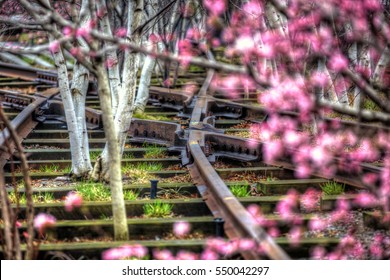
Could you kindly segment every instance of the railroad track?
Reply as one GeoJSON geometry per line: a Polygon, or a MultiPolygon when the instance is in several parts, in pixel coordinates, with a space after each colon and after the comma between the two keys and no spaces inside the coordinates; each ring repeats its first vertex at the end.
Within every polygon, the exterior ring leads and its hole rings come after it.
{"type": "MultiPolygon", "coordinates": [[[[240,103],[206,95],[207,89],[205,85],[197,96],[182,93],[178,90],[169,90],[152,86],[147,111],[149,115],[157,114],[165,117],[166,121],[134,119],[128,132],[129,138],[123,161],[125,190],[134,197],[126,201],[131,240],[125,244],[139,244],[148,248],[150,253],[167,248],[179,254],[185,251],[201,252],[209,238],[223,237],[228,239],[223,250],[236,246],[237,251],[220,253],[223,258],[270,259],[310,258],[311,249],[319,246],[331,250],[339,245],[340,237],[300,237],[300,246],[291,246],[291,230],[280,216],[278,206],[292,188],[301,194],[306,193],[308,189],[320,191],[329,178],[318,177],[305,180],[295,180],[293,172],[294,166],[286,159],[270,166],[263,161],[261,142],[224,134],[224,132],[246,132],[245,128],[234,128],[244,122],[257,123],[267,120],[266,109],[244,103],[256,99],[256,93],[248,94],[240,103]],[[149,219],[144,210],[157,201],[149,198],[152,192],[148,179],[159,179],[157,202],[171,208],[172,212],[168,217],[149,219]],[[185,220],[192,226],[191,234],[183,238],[176,239],[172,232],[173,224],[185,220]],[[245,208],[250,205],[259,205],[264,218],[272,227],[265,227],[245,208]],[[239,248],[237,240],[251,240],[252,248],[239,248]],[[235,189],[243,189],[247,196],[239,198],[231,192],[235,189]],[[163,154],[162,158],[152,158],[157,154],[163,154]],[[272,231],[278,227],[279,235],[272,231]]],[[[0,99],[20,134],[32,169],[30,173],[35,185],[34,191],[36,200],[35,211],[50,213],[57,218],[57,224],[41,241],[38,258],[100,258],[102,251],[124,244],[113,241],[111,205],[106,196],[99,201],[85,201],[82,207],[70,213],[66,212],[61,200],[69,191],[79,191],[84,187],[104,192],[108,188],[96,183],[73,183],[67,177],[70,155],[62,105],[50,80],[39,78],[34,70],[17,67],[18,75],[9,73],[13,71],[8,68],[0,75],[24,81],[37,82],[38,88],[49,86],[40,96],[20,94],[4,90],[0,91],[0,99]]],[[[98,154],[105,142],[97,96],[91,93],[87,100],[86,119],[89,129],[91,151],[98,154]]],[[[337,196],[321,196],[315,211],[303,212],[300,222],[303,229],[307,228],[313,218],[331,211],[336,208],[337,196]]],[[[12,187],[22,176],[17,172],[18,158],[2,153],[1,161],[8,190],[12,194],[12,187]]],[[[353,202],[363,185],[348,174],[339,173],[335,179],[345,184],[345,190],[350,193],[343,198],[353,202]]],[[[381,171],[377,166],[365,165],[362,172],[381,171]]],[[[23,221],[25,208],[21,204],[19,218],[23,221]]],[[[368,212],[365,220],[372,222],[376,219],[368,212]]],[[[366,131],[376,131],[377,127],[367,125],[366,131]]],[[[340,122],[347,127],[355,126],[353,122],[340,122]]],[[[297,199],[297,212],[301,211],[301,202],[297,199]]],[[[3,132],[2,141],[9,140],[7,134],[3,132]]],[[[294,116],[294,112],[284,112],[288,116],[294,116]]],[[[26,228],[22,223],[21,232],[26,228]]],[[[13,79],[13,86],[18,87],[13,79]]]]}

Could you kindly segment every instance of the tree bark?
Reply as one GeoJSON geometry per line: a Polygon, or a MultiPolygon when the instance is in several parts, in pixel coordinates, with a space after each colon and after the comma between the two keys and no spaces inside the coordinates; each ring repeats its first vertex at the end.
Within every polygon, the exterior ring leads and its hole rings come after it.
{"type": "MultiPolygon", "coordinates": [[[[106,136],[107,142],[106,146],[109,165],[108,176],[110,184],[112,199],[112,205],[115,240],[128,240],[128,230],[126,212],[123,194],[122,178],[121,171],[121,156],[118,141],[117,132],[114,123],[111,105],[111,96],[106,71],[101,64],[97,66],[97,75],[99,87],[98,91],[103,117],[104,131],[106,136]]],[[[97,160],[100,161],[101,157],[97,160]]]]}
{"type": "MultiPolygon", "coordinates": [[[[114,121],[119,147],[119,154],[122,155],[127,137],[127,133],[130,125],[133,113],[133,106],[135,99],[137,80],[137,73],[139,65],[139,54],[135,53],[130,50],[126,50],[124,59],[122,75],[122,82],[119,91],[119,101],[117,110],[115,113],[114,121]]],[[[139,35],[134,33],[133,31],[140,26],[142,18],[144,2],[143,0],[138,0],[134,1],[129,1],[128,8],[127,38],[132,38],[132,43],[139,45],[140,41],[139,35]]],[[[101,156],[101,163],[94,168],[94,177],[102,178],[106,181],[110,181],[110,177],[108,173],[110,164],[108,149],[108,141],[101,156]]]]}

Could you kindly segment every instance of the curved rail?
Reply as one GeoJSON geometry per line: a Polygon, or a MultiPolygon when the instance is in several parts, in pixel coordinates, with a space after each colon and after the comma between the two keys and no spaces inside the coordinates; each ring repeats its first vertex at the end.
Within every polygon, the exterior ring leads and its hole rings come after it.
{"type": "MultiPolygon", "coordinates": [[[[19,139],[21,142],[31,132],[38,123],[35,117],[39,116],[39,108],[46,103],[47,100],[51,98],[55,95],[59,93],[58,87],[46,90],[38,95],[32,96],[21,94],[17,94],[5,91],[1,91],[2,95],[0,97],[0,101],[7,103],[11,106],[23,110],[11,121],[11,125],[14,127],[20,138],[19,139]]],[[[8,153],[1,153],[0,158],[0,168],[2,169],[11,155],[11,154],[15,152],[15,143],[12,142],[10,136],[8,129],[4,129],[4,130],[0,132],[0,147],[4,146],[8,142],[10,150],[8,153]]]]}

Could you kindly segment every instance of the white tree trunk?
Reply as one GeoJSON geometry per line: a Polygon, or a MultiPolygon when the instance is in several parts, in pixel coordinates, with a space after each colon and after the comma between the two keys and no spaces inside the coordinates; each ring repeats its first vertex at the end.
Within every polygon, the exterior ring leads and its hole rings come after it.
{"type": "MultiPolygon", "coordinates": [[[[118,108],[119,100],[119,94],[118,92],[120,84],[120,76],[119,71],[118,58],[117,54],[115,50],[111,50],[106,53],[106,62],[108,70],[108,75],[110,88],[111,92],[112,106],[114,116],[118,108]]],[[[97,7],[105,12],[100,23],[102,29],[105,34],[112,35],[112,31],[111,24],[107,10],[105,9],[106,5],[106,0],[102,0],[97,2],[98,3],[97,7]]],[[[109,50],[113,44],[110,42],[105,42],[106,46],[109,50]]]]}
{"type": "MultiPolygon", "coordinates": [[[[107,76],[106,71],[102,65],[98,65],[97,68],[97,72],[99,88],[99,95],[103,117],[104,131],[106,136],[107,142],[106,146],[108,158],[107,159],[109,172],[108,172],[110,183],[112,202],[112,206],[115,240],[128,240],[128,231],[126,211],[123,194],[123,190],[121,168],[121,155],[119,151],[117,132],[114,123],[111,105],[111,99],[110,88],[107,76]]],[[[101,157],[97,160],[100,161],[101,157]]]]}
{"type": "Polygon", "coordinates": [[[372,82],[376,84],[381,85],[382,83],[383,74],[390,61],[390,55],[388,54],[390,50],[388,45],[386,47],[382,53],[382,54],[375,68],[374,72],[372,76],[372,82]]]}
{"type": "MultiPolygon", "coordinates": [[[[122,75],[122,81],[119,90],[118,107],[114,117],[115,130],[117,134],[117,142],[119,149],[119,155],[122,155],[127,137],[127,133],[130,125],[133,113],[133,106],[135,98],[137,79],[137,73],[139,65],[139,54],[131,52],[130,50],[126,50],[124,59],[122,75]]],[[[143,0],[135,0],[133,1],[129,1],[128,6],[128,14],[127,37],[132,39],[132,43],[139,44],[140,42],[139,35],[132,33],[140,24],[142,19],[144,2],[143,0]]],[[[101,157],[101,162],[94,167],[94,178],[98,177],[106,181],[110,181],[111,177],[108,171],[110,166],[108,147],[109,142],[107,142],[101,157]]]]}
{"type": "MultiPolygon", "coordinates": [[[[154,68],[156,64],[156,59],[151,56],[146,56],[143,65],[135,101],[134,106],[134,112],[138,112],[143,113],[145,109],[149,96],[149,91],[150,83],[154,68]]],[[[155,16],[158,6],[158,0],[152,0],[151,2],[150,17],[155,16]]],[[[160,53],[162,51],[163,45],[161,41],[158,44],[160,53]]],[[[152,42],[150,42],[151,45],[150,48],[155,50],[156,48],[152,44],[155,44],[152,42]]],[[[155,32],[155,28],[153,28],[151,32],[155,32]]],[[[169,34],[170,30],[168,30],[165,32],[169,34]]]]}
{"type": "Polygon", "coordinates": [[[72,174],[76,177],[82,177],[87,175],[91,168],[89,157],[88,142],[88,137],[85,125],[85,104],[83,100],[86,96],[82,97],[78,90],[74,87],[74,92],[78,92],[75,96],[75,100],[80,103],[75,106],[70,88],[70,85],[68,79],[68,73],[64,57],[61,48],[52,54],[53,55],[58,74],[58,80],[60,92],[64,108],[65,116],[67,122],[70,144],[72,164],[72,174]],[[76,115],[76,108],[78,113],[76,115]],[[84,111],[81,114],[80,111],[84,111]]]}
{"type": "Polygon", "coordinates": [[[333,80],[325,63],[323,59],[320,59],[318,63],[318,72],[321,73],[325,74],[329,81],[330,88],[326,91],[323,88],[321,95],[326,99],[333,102],[337,102],[338,98],[336,92],[335,86],[333,80]]]}

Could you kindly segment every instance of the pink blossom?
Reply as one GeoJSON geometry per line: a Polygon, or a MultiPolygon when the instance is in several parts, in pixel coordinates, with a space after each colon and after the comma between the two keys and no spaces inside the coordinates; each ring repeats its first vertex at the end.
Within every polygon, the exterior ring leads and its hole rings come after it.
{"type": "Polygon", "coordinates": [[[323,259],[325,257],[326,253],[326,249],[324,247],[320,246],[317,246],[312,250],[311,255],[313,259],[323,259]]]}
{"type": "Polygon", "coordinates": [[[255,217],[261,214],[261,210],[259,206],[255,204],[252,204],[247,207],[247,211],[253,216],[255,217]]]}
{"type": "Polygon", "coordinates": [[[22,227],[22,223],[20,221],[16,221],[15,224],[16,228],[21,228],[22,227]]]}
{"type": "Polygon", "coordinates": [[[373,243],[375,244],[371,244],[369,248],[370,253],[373,257],[377,259],[381,259],[383,255],[384,252],[383,247],[381,244],[373,243]]]}
{"type": "Polygon", "coordinates": [[[105,250],[102,254],[102,259],[105,260],[117,260],[126,258],[130,256],[127,251],[120,249],[122,248],[110,248],[112,249],[105,250]]]}
{"type": "Polygon", "coordinates": [[[265,161],[269,163],[275,160],[276,160],[283,155],[284,150],[283,149],[283,145],[281,141],[275,140],[276,141],[269,142],[264,144],[264,155],[265,161]]]}
{"type": "Polygon", "coordinates": [[[118,63],[117,60],[111,57],[108,57],[106,60],[105,64],[108,69],[111,69],[112,68],[118,63]]]}
{"type": "Polygon", "coordinates": [[[308,226],[309,226],[309,229],[315,231],[320,231],[324,230],[327,226],[327,222],[324,220],[318,217],[311,219],[308,226]]]}
{"type": "Polygon", "coordinates": [[[347,69],[348,67],[348,62],[347,58],[343,55],[339,53],[335,53],[330,59],[329,64],[330,69],[335,70],[333,71],[339,72],[347,69]]]}
{"type": "Polygon", "coordinates": [[[188,222],[183,221],[179,221],[179,222],[174,223],[173,228],[173,232],[176,236],[181,237],[185,236],[186,235],[190,232],[191,226],[188,222]]]}
{"type": "Polygon", "coordinates": [[[246,35],[244,35],[239,37],[238,37],[235,42],[235,49],[240,52],[243,53],[253,50],[255,47],[256,46],[254,41],[253,38],[250,37],[246,35]]]}
{"type": "Polygon", "coordinates": [[[57,39],[55,42],[54,40],[51,44],[50,42],[49,48],[50,52],[55,53],[59,51],[60,47],[60,43],[57,39]]]}
{"type": "Polygon", "coordinates": [[[102,253],[102,259],[107,260],[114,260],[130,258],[134,257],[140,259],[144,258],[147,254],[148,251],[146,247],[145,247],[141,245],[138,244],[134,245],[124,245],[116,248],[112,248],[107,250],[102,253]]]}
{"type": "Polygon", "coordinates": [[[320,199],[321,193],[311,188],[310,188],[302,195],[301,200],[301,204],[308,210],[312,210],[316,209],[320,199]]]}
{"type": "Polygon", "coordinates": [[[239,250],[245,251],[249,251],[254,249],[256,245],[256,243],[251,239],[240,239],[238,243],[238,246],[239,250]]]}
{"type": "Polygon", "coordinates": [[[203,260],[217,260],[219,257],[219,255],[215,252],[214,251],[209,249],[205,249],[202,253],[200,259],[203,260]]]}
{"type": "Polygon", "coordinates": [[[318,86],[322,88],[327,86],[329,82],[329,78],[325,73],[319,72],[314,72],[314,73],[311,78],[311,81],[313,85],[318,86]]]}
{"type": "Polygon", "coordinates": [[[273,237],[274,238],[279,237],[280,235],[280,230],[276,227],[273,227],[269,228],[267,232],[269,236],[273,237]]]}
{"type": "Polygon", "coordinates": [[[172,256],[172,252],[166,249],[162,250],[157,250],[153,251],[153,257],[158,260],[173,260],[175,259],[173,255],[172,256]]]}
{"type": "Polygon", "coordinates": [[[295,175],[296,177],[301,179],[305,178],[309,178],[312,172],[312,171],[311,167],[307,164],[299,164],[296,169],[295,171],[295,175]]]}
{"type": "Polygon", "coordinates": [[[67,212],[71,212],[75,207],[79,207],[82,205],[83,201],[82,197],[77,193],[75,192],[69,192],[66,197],[65,200],[65,209],[67,212]]]}
{"type": "Polygon", "coordinates": [[[357,204],[362,207],[370,207],[375,206],[378,202],[375,196],[371,194],[367,193],[359,193],[356,197],[354,201],[357,204]]]}
{"type": "Polygon", "coordinates": [[[82,28],[78,28],[76,31],[76,36],[79,37],[83,37],[85,38],[89,36],[90,30],[91,29],[84,27],[80,27],[82,28]]]}
{"type": "Polygon", "coordinates": [[[148,249],[145,247],[139,244],[135,244],[137,245],[129,246],[131,250],[134,257],[141,259],[147,256],[148,252],[148,249]]]}
{"type": "Polygon", "coordinates": [[[311,152],[311,158],[314,163],[318,166],[322,166],[328,164],[332,158],[328,151],[324,148],[320,146],[316,146],[318,147],[314,147],[311,152]]]}
{"type": "Polygon", "coordinates": [[[65,36],[69,36],[72,35],[73,31],[74,30],[70,27],[67,26],[63,28],[62,32],[65,36]]]}
{"type": "Polygon", "coordinates": [[[248,1],[243,7],[243,10],[247,13],[257,17],[261,15],[263,12],[263,8],[260,3],[259,1],[255,1],[251,0],[252,1],[248,1]]]}
{"type": "Polygon", "coordinates": [[[118,28],[115,33],[116,36],[122,38],[126,36],[127,34],[127,29],[123,27],[119,28],[118,28]]]}
{"type": "Polygon", "coordinates": [[[226,6],[226,1],[224,0],[203,0],[204,7],[212,14],[215,15],[219,15],[225,12],[226,6]]]}
{"type": "Polygon", "coordinates": [[[289,239],[291,244],[294,245],[298,245],[302,236],[302,229],[300,227],[296,226],[290,230],[288,238],[289,239]]]}
{"type": "Polygon", "coordinates": [[[49,214],[43,213],[39,213],[34,219],[34,227],[41,233],[43,233],[46,228],[54,226],[56,223],[56,218],[53,216],[49,214]]]}
{"type": "Polygon", "coordinates": [[[178,252],[176,256],[176,260],[196,260],[198,259],[198,255],[194,253],[182,250],[178,252]]]}

